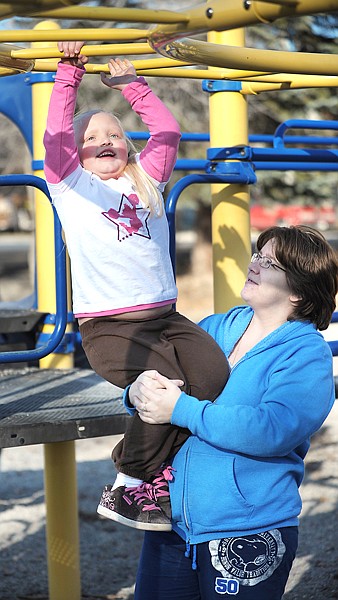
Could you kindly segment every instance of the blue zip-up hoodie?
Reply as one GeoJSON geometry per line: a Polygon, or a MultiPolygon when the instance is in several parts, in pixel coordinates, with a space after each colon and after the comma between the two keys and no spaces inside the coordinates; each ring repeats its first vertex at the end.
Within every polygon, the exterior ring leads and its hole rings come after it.
{"type": "MultiPolygon", "coordinates": [[[[233,368],[224,390],[215,402],[201,401],[184,393],[180,395],[172,416],[172,423],[189,429],[193,434],[178,452],[173,461],[174,479],[170,484],[173,524],[173,528],[183,539],[192,544],[239,535],[244,535],[280,527],[297,525],[301,506],[299,490],[304,471],[304,458],[309,448],[309,438],[321,425],[330,411],[335,398],[331,350],[321,335],[310,322],[290,321],[279,327],[250,350],[233,368]]],[[[252,308],[239,305],[225,314],[211,315],[199,324],[214,337],[227,356],[246,329],[253,315],[252,308]]]]}

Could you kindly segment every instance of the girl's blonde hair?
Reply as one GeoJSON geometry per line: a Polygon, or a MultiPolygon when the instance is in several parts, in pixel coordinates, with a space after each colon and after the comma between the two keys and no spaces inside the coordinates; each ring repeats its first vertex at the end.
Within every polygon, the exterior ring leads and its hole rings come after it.
{"type": "Polygon", "coordinates": [[[112,113],[97,109],[77,114],[74,118],[74,129],[76,142],[78,145],[80,135],[92,116],[99,113],[107,114],[115,119],[117,124],[120,129],[124,139],[126,140],[128,152],[128,160],[125,168],[124,173],[132,182],[135,186],[139,198],[142,204],[145,208],[149,208],[150,212],[159,216],[163,214],[163,201],[160,193],[154,182],[142,168],[136,160],[137,151],[131,139],[126,135],[123,127],[119,119],[112,113]]]}

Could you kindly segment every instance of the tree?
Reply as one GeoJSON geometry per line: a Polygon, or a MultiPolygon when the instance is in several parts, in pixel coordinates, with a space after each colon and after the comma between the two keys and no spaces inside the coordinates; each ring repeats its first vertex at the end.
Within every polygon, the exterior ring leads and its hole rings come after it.
{"type": "MultiPolygon", "coordinates": [[[[334,87],[290,91],[266,92],[249,98],[249,133],[273,134],[276,128],[282,121],[291,118],[338,120],[337,92],[334,87]]],[[[281,19],[270,25],[262,24],[248,27],[246,33],[247,45],[252,47],[303,52],[331,53],[337,49],[336,38],[338,27],[338,13],[290,19],[281,19]]],[[[327,199],[336,199],[335,174],[273,173],[258,172],[258,185],[251,187],[253,200],[277,199],[283,202],[317,203],[327,199]]],[[[166,102],[180,123],[182,131],[193,132],[207,132],[209,127],[208,95],[202,91],[200,80],[149,78],[150,85],[166,102]]],[[[125,103],[121,102],[118,95],[112,95],[110,91],[99,85],[97,76],[88,76],[80,88],[78,106],[81,111],[94,106],[116,111],[128,130],[139,129],[139,123],[125,103]]],[[[26,169],[27,151],[10,123],[0,115],[3,136],[0,151],[0,172],[20,172],[26,169]]],[[[81,28],[125,27],[131,24],[64,20],[59,22],[62,28],[77,27],[81,33],[81,28]]],[[[119,7],[153,8],[154,4],[151,0],[103,0],[92,4],[119,7]]],[[[205,158],[207,144],[185,144],[181,143],[180,157],[205,158]]],[[[12,20],[11,28],[32,28],[40,19],[21,18],[12,20]]],[[[171,0],[170,9],[183,11],[194,4],[191,0],[171,0]]],[[[195,195],[208,202],[209,191],[204,185],[195,195]]],[[[156,9],[168,9],[167,1],[157,0],[156,9]]],[[[144,23],[132,23],[133,28],[147,28],[144,23]]],[[[172,180],[173,183],[181,174],[175,174],[172,180]]],[[[133,55],[131,60],[141,58],[133,55]]],[[[106,62],[106,56],[101,61],[106,62]]]]}
{"type": "MultiPolygon", "coordinates": [[[[280,123],[288,119],[338,120],[337,88],[319,88],[263,93],[249,100],[249,112],[250,132],[272,134],[280,123]]],[[[274,50],[286,50],[299,52],[330,53],[337,51],[337,45],[335,41],[338,25],[338,12],[328,15],[320,15],[291,19],[281,19],[270,26],[259,25],[248,28],[247,41],[249,46],[268,48],[274,50]]],[[[252,196],[254,200],[262,202],[280,201],[286,203],[292,202],[306,205],[318,204],[324,201],[336,202],[336,173],[320,172],[308,173],[290,172],[274,173],[269,172],[258,174],[258,184],[252,188],[252,196]]],[[[297,130],[296,134],[317,135],[313,130],[297,130]]],[[[335,136],[335,132],[327,131],[326,136],[335,136]]],[[[326,132],[320,132],[323,136],[326,132]]]]}

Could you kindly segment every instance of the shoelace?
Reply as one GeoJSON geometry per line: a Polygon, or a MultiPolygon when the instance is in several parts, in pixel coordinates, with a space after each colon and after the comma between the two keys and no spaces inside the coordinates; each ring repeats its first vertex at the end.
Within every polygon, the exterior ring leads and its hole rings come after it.
{"type": "Polygon", "coordinates": [[[152,483],[151,497],[156,501],[159,497],[169,497],[168,481],[172,481],[174,477],[172,473],[174,467],[168,466],[163,469],[163,470],[156,474],[154,479],[152,483]]]}
{"type": "Polygon", "coordinates": [[[134,501],[135,501],[137,505],[144,504],[142,511],[150,511],[154,510],[161,511],[161,509],[156,503],[156,498],[152,497],[152,485],[148,483],[144,482],[140,486],[129,488],[125,490],[130,496],[134,497],[134,501]]]}
{"type": "Polygon", "coordinates": [[[156,503],[159,497],[169,497],[168,481],[172,481],[173,477],[172,471],[174,470],[172,466],[167,466],[157,474],[156,474],[152,484],[145,482],[139,486],[130,488],[126,488],[126,492],[128,492],[130,496],[133,496],[137,505],[147,502],[142,509],[143,511],[150,510],[162,510],[156,503]]]}

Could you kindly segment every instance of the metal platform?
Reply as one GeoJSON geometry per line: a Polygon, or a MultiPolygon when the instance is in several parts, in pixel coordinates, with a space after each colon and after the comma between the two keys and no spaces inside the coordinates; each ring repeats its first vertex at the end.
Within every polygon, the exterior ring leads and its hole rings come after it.
{"type": "Polygon", "coordinates": [[[122,390],[102,379],[91,370],[85,369],[42,369],[29,367],[24,369],[7,369],[0,371],[0,448],[59,442],[102,436],[120,434],[124,432],[128,416],[122,404],[122,390]]]}

